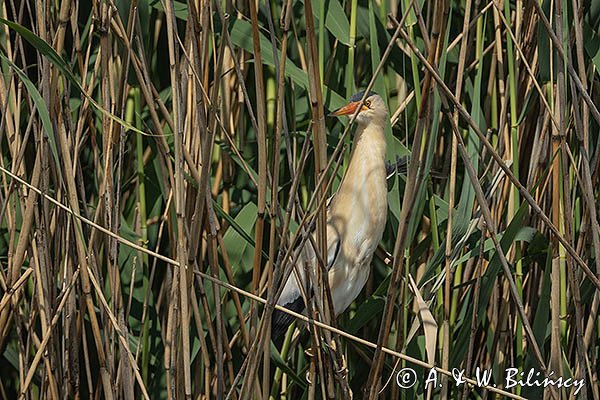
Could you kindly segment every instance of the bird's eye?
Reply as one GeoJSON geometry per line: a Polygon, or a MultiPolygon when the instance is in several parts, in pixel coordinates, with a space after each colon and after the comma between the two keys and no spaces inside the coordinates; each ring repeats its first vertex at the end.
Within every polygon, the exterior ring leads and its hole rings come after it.
{"type": "Polygon", "coordinates": [[[371,102],[372,101],[368,100],[366,101],[365,101],[364,105],[369,108],[371,107],[371,102]]]}

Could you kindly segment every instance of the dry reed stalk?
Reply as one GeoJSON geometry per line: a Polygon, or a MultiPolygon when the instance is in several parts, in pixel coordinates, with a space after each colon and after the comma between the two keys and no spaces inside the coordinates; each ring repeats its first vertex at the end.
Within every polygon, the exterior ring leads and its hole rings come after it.
{"type": "MultiPolygon", "coordinates": [[[[166,262],[178,268],[178,262],[153,251],[144,248],[117,235],[87,219],[79,215],[75,215],[71,209],[47,195],[42,195],[48,200],[62,209],[67,211],[77,219],[91,226],[109,236],[130,247],[143,252],[151,256],[166,262]]],[[[237,292],[255,301],[266,304],[266,300],[234,286],[218,280],[210,275],[199,272],[194,273],[202,277],[223,287],[237,292]]],[[[442,369],[414,358],[395,351],[386,347],[382,347],[383,352],[397,357],[427,368],[433,368],[446,375],[450,376],[451,372],[442,369]]],[[[375,349],[379,347],[377,344],[369,342],[340,330],[317,321],[312,322],[321,328],[325,328],[342,336],[363,344],[375,349]]],[[[0,168],[0,171],[10,176],[21,184],[41,194],[39,190],[12,174],[4,168],[0,168]]],[[[310,321],[307,317],[289,310],[277,305],[277,309],[291,314],[295,317],[305,321],[310,321]]],[[[490,391],[504,395],[508,397],[520,399],[520,397],[496,388],[489,388],[490,391]]],[[[467,382],[474,384],[475,381],[467,378],[467,382]]],[[[76,276],[72,278],[75,280],[76,276]]]]}
{"type": "MultiPolygon", "coordinates": [[[[600,239],[595,197],[600,161],[594,124],[600,121],[593,94],[598,83],[592,50],[596,28],[581,0],[553,4],[559,17],[544,15],[545,3],[516,1],[455,4],[404,4],[403,21],[386,27],[385,12],[402,12],[387,0],[366,4],[332,1],[324,17],[322,3],[172,1],[154,4],[94,2],[7,1],[0,6],[0,74],[0,346],[2,357],[0,397],[186,398],[340,397],[365,387],[360,378],[371,369],[375,382],[395,372],[385,363],[391,355],[405,366],[435,367],[444,380],[451,368],[504,368],[538,363],[587,380],[587,388],[580,395],[597,399],[597,317],[600,306],[600,239]],[[338,184],[351,125],[342,130],[323,119],[324,111],[342,100],[336,93],[353,92],[344,82],[362,86],[369,81],[390,103],[394,127],[389,139],[415,143],[409,181],[392,180],[389,223],[368,288],[343,319],[334,320],[328,307],[297,317],[308,323],[314,358],[305,358],[306,336],[293,339],[281,359],[270,351],[270,317],[283,282],[299,268],[293,249],[313,239],[301,232],[316,226],[321,231],[327,193],[338,184]],[[433,364],[410,357],[423,350],[417,312],[404,278],[423,276],[418,288],[444,330],[433,364]],[[452,210],[462,208],[459,185],[477,199],[463,217],[452,210]],[[448,173],[448,179],[427,179],[430,164],[448,173]],[[387,87],[388,82],[406,82],[406,98],[387,87]],[[323,337],[336,343],[335,351],[320,346],[323,337]],[[397,238],[402,239],[392,258],[388,251],[397,238]],[[408,60],[415,84],[403,74],[408,60]],[[568,14],[574,16],[572,26],[560,24],[568,14]],[[350,36],[345,36],[344,20],[350,17],[350,36]],[[369,51],[381,64],[369,66],[369,51]],[[426,190],[415,190],[427,178],[426,190]]],[[[449,387],[414,392],[415,396],[471,396],[472,390],[449,387]]],[[[370,396],[396,398],[403,393],[391,379],[385,390],[370,396]]],[[[496,388],[497,395],[528,398],[530,390],[522,387],[511,394],[496,388]]],[[[310,279],[326,289],[322,268],[310,279]]],[[[312,245],[322,247],[323,235],[312,245]]]]}

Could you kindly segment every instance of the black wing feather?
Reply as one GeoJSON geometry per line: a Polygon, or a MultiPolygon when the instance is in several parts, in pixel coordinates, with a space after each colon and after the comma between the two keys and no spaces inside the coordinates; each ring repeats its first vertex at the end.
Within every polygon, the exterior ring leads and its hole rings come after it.
{"type": "MultiPolygon", "coordinates": [[[[271,337],[273,341],[276,341],[285,334],[289,326],[294,320],[295,318],[291,315],[280,310],[275,309],[272,316],[271,327],[271,337]]],[[[300,296],[290,303],[287,303],[284,307],[290,310],[295,312],[300,313],[304,311],[305,305],[303,298],[300,296]]]]}

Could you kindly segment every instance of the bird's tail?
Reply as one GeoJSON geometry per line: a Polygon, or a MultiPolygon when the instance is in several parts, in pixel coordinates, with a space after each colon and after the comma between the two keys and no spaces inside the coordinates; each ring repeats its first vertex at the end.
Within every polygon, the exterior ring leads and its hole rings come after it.
{"type": "MultiPolygon", "coordinates": [[[[279,342],[295,318],[291,315],[283,311],[275,309],[273,313],[271,323],[271,338],[275,343],[279,342]]],[[[299,313],[304,311],[305,306],[303,298],[300,296],[293,301],[283,306],[292,311],[299,313]]]]}

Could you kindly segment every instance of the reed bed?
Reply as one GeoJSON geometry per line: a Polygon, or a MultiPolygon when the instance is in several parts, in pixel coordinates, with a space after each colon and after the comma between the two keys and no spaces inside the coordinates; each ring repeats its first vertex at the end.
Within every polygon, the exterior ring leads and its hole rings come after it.
{"type": "Polygon", "coordinates": [[[566,398],[599,399],[600,318],[599,131],[600,12],[595,2],[543,0],[442,1],[388,0],[213,1],[133,0],[79,1],[5,0],[0,9],[0,398],[11,399],[177,399],[295,399],[566,398]],[[391,171],[399,156],[409,155],[408,174],[392,173],[388,181],[389,219],[365,290],[341,317],[296,315],[298,331],[289,331],[281,347],[270,342],[270,321],[275,299],[297,256],[292,249],[308,239],[302,232],[315,229],[317,246],[323,249],[327,198],[336,190],[348,164],[354,126],[348,121],[325,117],[352,94],[365,87],[383,96],[391,114],[385,131],[391,171]],[[520,373],[582,380],[582,387],[507,383],[504,376],[511,367],[520,373]],[[492,371],[488,388],[472,384],[482,371],[492,371]],[[463,371],[465,380],[457,385],[455,371],[463,371]]]}

